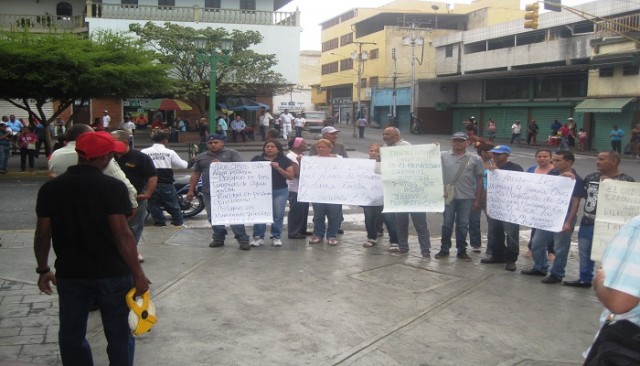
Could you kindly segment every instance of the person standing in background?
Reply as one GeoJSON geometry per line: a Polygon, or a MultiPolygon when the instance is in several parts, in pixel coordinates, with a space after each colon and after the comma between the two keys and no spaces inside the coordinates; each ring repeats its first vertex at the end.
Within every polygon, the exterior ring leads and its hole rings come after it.
{"type": "Polygon", "coordinates": [[[365,117],[363,116],[361,116],[357,121],[356,123],[358,127],[359,131],[359,138],[364,138],[364,136],[365,128],[369,126],[369,125],[365,117]]]}
{"type": "Polygon", "coordinates": [[[296,131],[296,137],[302,137],[302,132],[306,121],[302,114],[300,114],[294,119],[294,123],[296,131]]]}
{"type": "Polygon", "coordinates": [[[274,119],[272,115],[268,112],[267,113],[266,108],[262,107],[261,106],[260,112],[257,118],[258,125],[260,136],[262,137],[262,141],[266,141],[266,133],[274,119]]]}
{"type": "Polygon", "coordinates": [[[622,145],[622,139],[624,136],[624,132],[621,128],[620,130],[617,125],[614,125],[612,130],[610,131],[610,135],[612,150],[618,153],[618,154],[622,154],[621,143],[622,145]]]}
{"type": "Polygon", "coordinates": [[[102,120],[102,126],[105,131],[109,131],[110,129],[111,118],[108,111],[106,110],[105,110],[102,117],[101,122],[102,120]]]}

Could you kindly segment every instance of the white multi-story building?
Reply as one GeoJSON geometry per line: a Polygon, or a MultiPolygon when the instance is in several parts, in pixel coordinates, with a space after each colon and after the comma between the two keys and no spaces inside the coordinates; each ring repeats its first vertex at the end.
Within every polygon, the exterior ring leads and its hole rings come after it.
{"type": "MultiPolygon", "coordinates": [[[[27,1],[21,0],[3,0],[0,9],[0,29],[20,31],[27,30],[33,32],[68,31],[79,33],[91,33],[99,30],[128,31],[129,25],[135,23],[144,24],[150,20],[159,25],[169,22],[198,29],[203,29],[208,27],[242,31],[253,30],[263,35],[263,42],[252,47],[255,52],[263,54],[275,54],[279,63],[272,70],[281,74],[289,84],[298,85],[300,80],[300,13],[278,11],[292,0],[68,0],[64,1],[50,0],[27,1]]],[[[122,105],[110,107],[93,101],[91,110],[109,109],[114,117],[118,117],[118,109],[122,110],[122,105]]]]}

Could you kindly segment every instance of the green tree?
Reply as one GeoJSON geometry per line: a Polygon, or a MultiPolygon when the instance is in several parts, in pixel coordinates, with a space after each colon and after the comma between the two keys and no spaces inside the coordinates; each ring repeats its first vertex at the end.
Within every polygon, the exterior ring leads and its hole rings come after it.
{"type": "Polygon", "coordinates": [[[208,63],[198,63],[198,53],[195,47],[195,39],[199,36],[203,36],[210,40],[211,45],[219,45],[222,38],[233,38],[233,48],[229,55],[229,61],[227,65],[220,61],[217,66],[217,95],[228,96],[248,96],[277,94],[287,87],[286,82],[281,74],[271,70],[277,63],[276,56],[272,54],[266,55],[260,54],[250,49],[251,46],[261,43],[263,38],[259,32],[234,30],[230,33],[223,28],[214,29],[210,27],[199,30],[170,23],[165,23],[162,27],[149,22],[144,25],[130,24],[130,30],[139,36],[142,41],[156,52],[157,59],[162,63],[171,67],[170,74],[176,81],[173,96],[187,99],[199,108],[200,112],[204,113],[205,108],[201,104],[203,95],[208,95],[210,67],[208,63]]]}
{"type": "Polygon", "coordinates": [[[46,126],[68,107],[72,107],[72,117],[80,106],[92,98],[138,96],[147,95],[170,88],[170,80],[167,75],[167,67],[154,60],[154,54],[144,48],[140,42],[129,37],[109,32],[94,33],[90,39],[87,35],[66,34],[36,34],[25,32],[5,32],[0,35],[0,97],[38,119],[46,126]],[[57,108],[50,117],[46,115],[42,107],[48,101],[57,102],[57,108]]]}

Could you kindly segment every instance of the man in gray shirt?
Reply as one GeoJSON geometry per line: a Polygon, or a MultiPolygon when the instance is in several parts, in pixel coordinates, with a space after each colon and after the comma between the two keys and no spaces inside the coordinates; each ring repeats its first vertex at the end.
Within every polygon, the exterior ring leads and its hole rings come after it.
{"type": "MultiPolygon", "coordinates": [[[[412,212],[410,213],[395,213],[398,236],[398,246],[390,245],[388,251],[392,252],[392,255],[407,255],[409,251],[408,238],[408,234],[409,216],[410,216],[417,234],[422,256],[425,259],[430,259],[430,234],[427,225],[426,212],[412,212]]],[[[399,130],[395,127],[387,127],[383,132],[383,140],[387,146],[399,146],[410,145],[410,143],[402,139],[399,130]]]]}
{"type": "Polygon", "coordinates": [[[483,162],[477,154],[471,154],[466,149],[470,140],[465,132],[455,132],[451,138],[451,151],[441,151],[441,157],[443,173],[443,180],[445,185],[449,184],[453,186],[453,200],[447,200],[443,214],[443,222],[441,236],[441,250],[435,255],[436,259],[447,258],[449,254],[454,223],[455,223],[457,258],[466,261],[472,261],[466,252],[467,243],[466,239],[469,226],[469,219],[472,207],[478,209],[483,187],[483,162]]]}
{"type": "MultiPolygon", "coordinates": [[[[190,187],[187,196],[187,200],[192,201],[198,181],[202,176],[202,191],[204,195],[204,200],[209,222],[211,219],[211,202],[209,173],[211,164],[215,162],[242,162],[243,160],[239,153],[235,150],[226,148],[223,141],[223,137],[217,134],[213,134],[208,136],[207,146],[208,150],[196,157],[193,167],[193,171],[190,180],[190,187]]],[[[230,225],[235,237],[239,243],[240,249],[245,250],[250,250],[249,238],[246,232],[245,225],[230,225]]],[[[224,246],[224,242],[227,231],[224,225],[212,225],[213,233],[212,237],[213,241],[209,245],[211,248],[224,246]]]]}

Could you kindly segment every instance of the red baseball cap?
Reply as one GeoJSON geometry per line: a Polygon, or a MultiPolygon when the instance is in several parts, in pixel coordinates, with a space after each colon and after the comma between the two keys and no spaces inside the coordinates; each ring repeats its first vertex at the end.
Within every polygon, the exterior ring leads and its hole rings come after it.
{"type": "Polygon", "coordinates": [[[83,158],[89,160],[112,152],[121,153],[125,153],[127,150],[127,145],[123,142],[115,140],[110,133],[103,131],[97,132],[90,132],[80,135],[76,140],[76,152],[83,158]]]}

